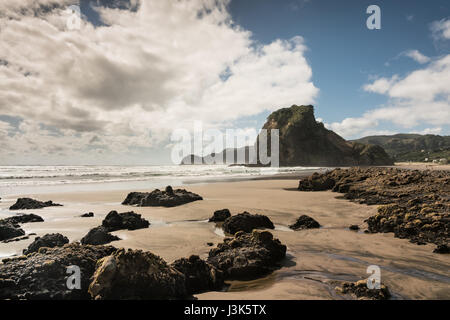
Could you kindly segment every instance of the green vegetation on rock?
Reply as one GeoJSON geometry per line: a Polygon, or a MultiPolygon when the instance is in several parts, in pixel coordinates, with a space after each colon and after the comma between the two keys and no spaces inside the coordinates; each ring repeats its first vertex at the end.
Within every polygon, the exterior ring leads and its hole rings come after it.
{"type": "Polygon", "coordinates": [[[356,142],[377,145],[383,147],[386,152],[396,161],[409,161],[430,162],[434,160],[447,159],[447,162],[450,162],[450,136],[410,134],[397,134],[395,135],[368,136],[354,141],[356,142]]]}

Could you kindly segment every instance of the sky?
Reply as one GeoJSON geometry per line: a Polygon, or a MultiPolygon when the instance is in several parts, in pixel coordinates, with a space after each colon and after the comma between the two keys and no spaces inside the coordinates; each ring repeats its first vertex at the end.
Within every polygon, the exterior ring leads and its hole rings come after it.
{"type": "Polygon", "coordinates": [[[191,130],[199,121],[204,128],[237,129],[247,132],[258,130],[272,111],[295,104],[314,104],[316,117],[328,127],[349,140],[369,135],[411,132],[450,135],[450,5],[448,1],[285,0],[107,0],[1,0],[0,12],[0,165],[63,164],[162,164],[171,162],[170,154],[175,142],[170,139],[174,131],[181,128],[191,130]],[[381,13],[381,29],[368,29],[366,23],[370,15],[365,10],[371,5],[378,5],[381,13]],[[68,9],[80,8],[80,20],[68,9]]]}

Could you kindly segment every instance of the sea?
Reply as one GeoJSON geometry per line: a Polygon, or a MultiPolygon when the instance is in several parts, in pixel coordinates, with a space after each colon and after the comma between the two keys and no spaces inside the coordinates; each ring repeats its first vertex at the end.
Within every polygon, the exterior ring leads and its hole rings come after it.
{"type": "Polygon", "coordinates": [[[0,197],[12,195],[82,191],[138,189],[155,188],[162,188],[168,185],[176,186],[197,183],[207,183],[215,181],[242,180],[252,179],[260,177],[269,177],[282,174],[292,174],[321,169],[317,167],[255,167],[220,165],[178,165],[146,166],[112,166],[85,165],[81,166],[0,166],[0,197]]]}

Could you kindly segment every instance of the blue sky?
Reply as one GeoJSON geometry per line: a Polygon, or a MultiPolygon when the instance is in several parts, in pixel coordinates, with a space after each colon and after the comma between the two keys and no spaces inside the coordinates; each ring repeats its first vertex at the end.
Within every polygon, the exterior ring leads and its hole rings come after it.
{"type": "Polygon", "coordinates": [[[1,0],[0,6],[0,134],[1,164],[152,164],[171,163],[172,135],[178,128],[192,131],[196,122],[205,128],[240,129],[255,135],[272,111],[295,104],[314,104],[317,117],[330,129],[348,139],[377,134],[391,134],[403,132],[450,134],[450,3],[443,0],[423,1],[303,0],[83,0],[1,0]],[[381,12],[381,30],[369,30],[366,26],[368,5],[379,5],[381,12]],[[80,5],[81,19],[67,9],[80,5]]]}
{"type": "MultiPolygon", "coordinates": [[[[408,50],[417,50],[429,57],[439,57],[449,53],[450,45],[443,43],[437,43],[433,40],[429,25],[433,22],[450,16],[450,2],[445,0],[421,1],[407,0],[383,1],[347,0],[346,1],[318,0],[281,1],[273,0],[248,0],[240,1],[232,0],[230,8],[235,23],[251,31],[255,39],[263,43],[268,43],[278,38],[288,39],[297,35],[304,37],[308,50],[306,56],[313,72],[313,82],[321,90],[315,104],[317,116],[328,122],[341,121],[345,118],[358,116],[388,101],[385,96],[363,90],[362,86],[375,77],[389,77],[395,74],[403,75],[420,68],[419,63],[401,54],[408,50]],[[366,12],[366,8],[374,3],[381,8],[381,30],[369,30],[366,26],[366,20],[369,16],[366,12]]],[[[399,128],[391,124],[382,124],[379,129],[408,132],[408,128],[399,128]]],[[[262,113],[258,119],[258,123],[263,123],[267,113],[262,113]]],[[[411,130],[423,130],[427,124],[420,124],[411,130]]],[[[450,134],[448,125],[443,128],[442,134],[450,134]]]]}

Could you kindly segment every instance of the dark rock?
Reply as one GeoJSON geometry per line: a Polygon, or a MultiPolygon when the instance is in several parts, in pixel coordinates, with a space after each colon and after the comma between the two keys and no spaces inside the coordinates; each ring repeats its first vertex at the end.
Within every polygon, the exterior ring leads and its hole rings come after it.
{"type": "Polygon", "coordinates": [[[163,191],[156,189],[150,193],[136,192],[129,193],[125,200],[121,203],[124,205],[134,205],[142,207],[151,206],[157,206],[172,207],[203,199],[202,197],[194,193],[186,191],[185,189],[179,189],[173,190],[172,187],[168,186],[165,191],[163,191]]]}
{"type": "Polygon", "coordinates": [[[149,252],[144,252],[140,250],[129,250],[121,249],[111,255],[103,258],[99,261],[91,283],[89,287],[89,292],[92,298],[97,299],[163,299],[168,299],[185,298],[187,295],[185,284],[185,276],[181,273],[168,265],[163,259],[149,252]]]}
{"type": "Polygon", "coordinates": [[[309,177],[305,179],[300,179],[298,189],[301,191],[323,191],[332,189],[334,187],[335,181],[332,179],[326,176],[318,174],[319,173],[315,173],[309,177]]]}
{"type": "Polygon", "coordinates": [[[267,231],[254,230],[252,233],[239,232],[235,234],[233,238],[225,238],[223,243],[221,243],[210,251],[207,262],[214,266],[218,269],[223,271],[226,279],[253,279],[271,272],[279,267],[279,262],[286,256],[286,246],[281,244],[278,239],[273,239],[273,235],[267,231]]]}
{"type": "Polygon", "coordinates": [[[100,226],[90,230],[81,240],[81,243],[84,244],[97,245],[101,245],[109,243],[113,241],[120,240],[120,238],[109,233],[105,227],[101,226],[100,226]]]}
{"type": "Polygon", "coordinates": [[[25,234],[24,230],[19,227],[18,225],[14,225],[11,223],[6,222],[8,223],[0,223],[0,241],[2,241],[21,236],[25,235],[25,234]]]}
{"type": "Polygon", "coordinates": [[[57,233],[53,234],[45,234],[44,236],[40,237],[36,237],[34,241],[28,246],[28,248],[23,250],[23,254],[28,254],[33,252],[37,252],[41,247],[46,247],[50,248],[57,247],[61,247],[65,244],[69,243],[69,239],[61,234],[57,233]]]}
{"type": "Polygon", "coordinates": [[[108,214],[102,222],[102,226],[109,232],[123,229],[132,230],[140,229],[144,228],[148,228],[150,224],[147,220],[143,219],[140,214],[137,214],[133,212],[117,213],[117,211],[112,211],[108,213],[108,214]]]}
{"type": "Polygon", "coordinates": [[[53,201],[48,201],[44,202],[36,200],[29,198],[19,198],[14,205],[9,208],[11,210],[33,209],[40,209],[45,207],[56,206],[62,206],[62,205],[51,202],[53,201]]]}
{"type": "Polygon", "coordinates": [[[263,228],[274,229],[274,226],[270,219],[266,216],[257,214],[251,214],[247,212],[243,212],[243,213],[232,216],[226,219],[222,226],[223,230],[228,233],[232,235],[239,231],[250,232],[254,229],[263,228]]]}
{"type": "Polygon", "coordinates": [[[209,222],[222,222],[224,221],[231,216],[229,209],[222,209],[214,212],[213,216],[209,219],[209,222]]]}
{"type": "Polygon", "coordinates": [[[207,242],[208,247],[209,246],[213,246],[214,244],[211,242],[207,242]]]}
{"type": "Polygon", "coordinates": [[[79,217],[94,217],[94,213],[93,212],[90,212],[88,213],[83,214],[79,217]]]}
{"type": "Polygon", "coordinates": [[[299,217],[294,224],[293,224],[288,227],[294,230],[300,230],[305,229],[318,228],[321,226],[320,225],[317,221],[310,217],[306,215],[303,215],[299,217]]]}
{"type": "Polygon", "coordinates": [[[90,297],[87,291],[91,277],[95,271],[97,260],[105,256],[112,254],[117,249],[107,246],[85,246],[75,243],[67,244],[62,247],[48,248],[41,248],[35,253],[25,256],[3,259],[3,263],[0,266],[0,299],[43,299],[47,300],[52,299],[89,299],[90,297]],[[73,265],[80,267],[81,275],[81,290],[72,290],[68,289],[66,284],[69,274],[67,274],[67,267],[73,265]]]}
{"type": "Polygon", "coordinates": [[[267,130],[268,141],[270,141],[270,129],[279,129],[279,160],[280,166],[341,166],[364,165],[392,165],[393,161],[386,153],[382,147],[351,142],[347,141],[333,131],[326,129],[323,123],[316,121],[314,114],[314,107],[310,105],[306,106],[300,106],[294,105],[289,108],[282,108],[270,114],[263,128],[267,130]]]}
{"type": "Polygon", "coordinates": [[[358,225],[351,225],[350,224],[349,229],[353,231],[358,231],[360,229],[358,225]]]}
{"type": "Polygon", "coordinates": [[[37,215],[33,214],[20,214],[0,220],[0,223],[4,222],[8,222],[14,224],[26,223],[37,222],[43,222],[44,220],[43,218],[37,215]]]}
{"type": "Polygon", "coordinates": [[[385,285],[381,284],[380,289],[369,289],[367,286],[367,280],[361,280],[354,283],[347,282],[343,283],[341,287],[336,287],[336,291],[342,294],[351,294],[355,296],[359,299],[380,300],[386,300],[390,298],[390,293],[388,289],[385,285]]]}
{"type": "Polygon", "coordinates": [[[174,261],[171,266],[185,275],[185,282],[187,293],[192,294],[215,290],[219,290],[223,287],[224,281],[223,272],[217,269],[213,266],[199,258],[199,256],[193,255],[188,258],[189,259],[184,258],[174,261]]]}
{"type": "Polygon", "coordinates": [[[448,245],[444,244],[439,244],[433,251],[433,253],[446,254],[450,253],[450,247],[448,245]]]}

